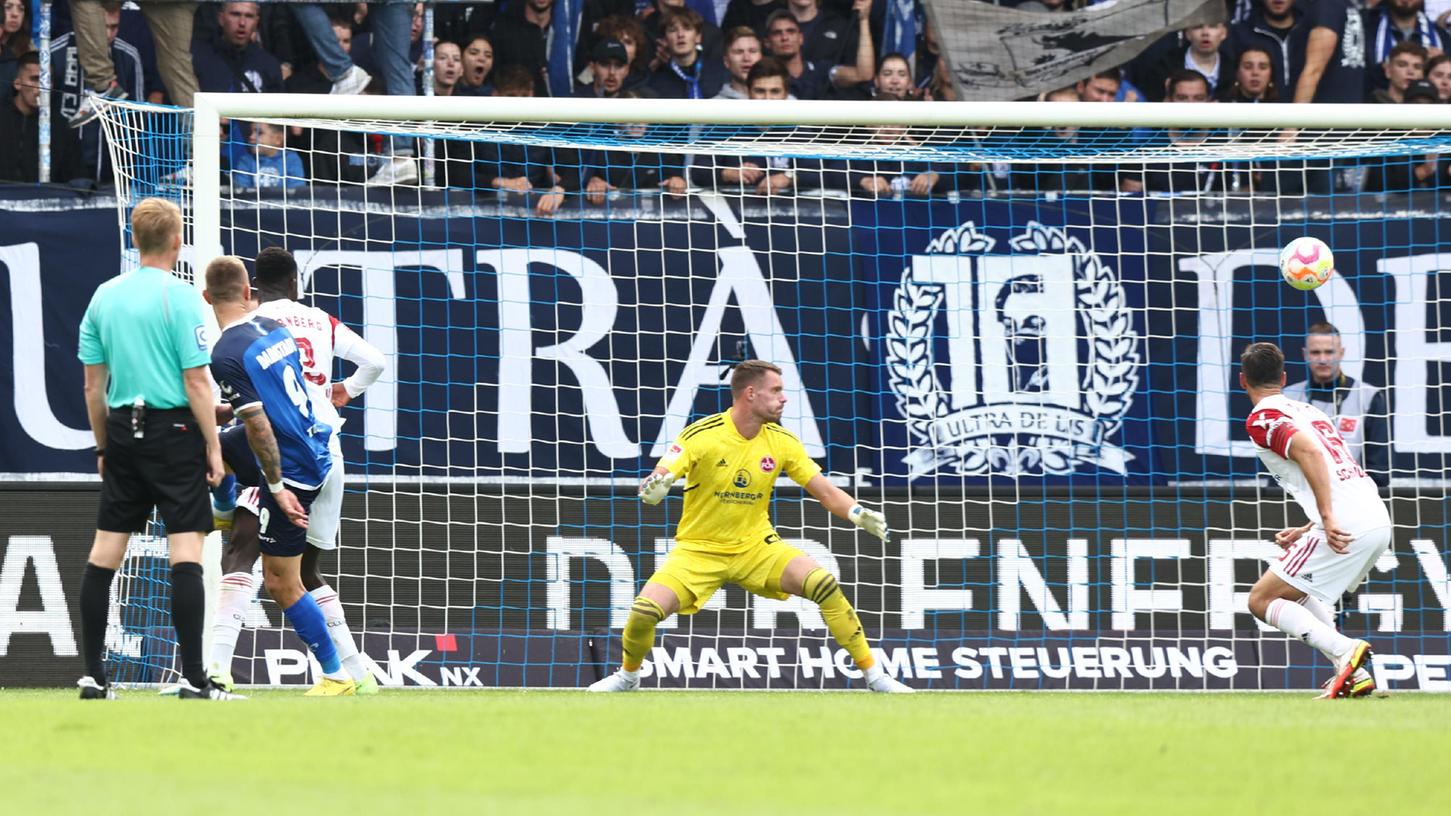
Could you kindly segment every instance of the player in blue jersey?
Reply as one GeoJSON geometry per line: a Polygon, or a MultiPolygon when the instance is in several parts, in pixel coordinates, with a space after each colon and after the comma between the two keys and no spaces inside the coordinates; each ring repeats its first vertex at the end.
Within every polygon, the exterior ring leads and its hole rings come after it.
{"type": "Polygon", "coordinates": [[[245,267],[238,258],[225,256],[212,261],[206,269],[205,299],[211,304],[222,333],[212,350],[211,372],[223,396],[243,425],[267,490],[260,491],[259,534],[265,585],[295,630],[317,658],[324,675],[308,696],[352,696],[357,686],[343,667],[328,632],[324,614],[314,598],[305,590],[301,576],[301,557],[306,548],[307,509],[330,478],[341,478],[333,469],[329,442],[333,428],[318,419],[303,383],[303,370],[296,340],[287,329],[271,319],[251,315],[250,285],[245,267]]]}

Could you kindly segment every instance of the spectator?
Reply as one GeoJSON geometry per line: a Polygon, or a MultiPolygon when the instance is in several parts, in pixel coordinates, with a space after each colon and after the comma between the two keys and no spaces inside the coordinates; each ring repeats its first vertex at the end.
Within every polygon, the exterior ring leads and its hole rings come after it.
{"type": "Polygon", "coordinates": [[[1426,65],[1425,75],[1427,80],[1437,89],[1439,102],[1445,103],[1451,100],[1451,55],[1441,54],[1430,59],[1426,65]]]}
{"type": "Polygon", "coordinates": [[[715,98],[740,100],[749,98],[749,91],[747,83],[749,71],[762,57],[763,45],[759,37],[753,29],[745,26],[739,26],[727,32],[724,61],[729,80],[721,89],[715,98]]]}
{"type": "Polygon", "coordinates": [[[478,34],[469,39],[462,53],[462,63],[463,71],[458,85],[455,89],[455,95],[487,96],[492,94],[491,76],[494,64],[494,50],[492,42],[486,35],[478,34]]]}
{"type": "MultiPolygon", "coordinates": [[[[1269,103],[1279,101],[1278,90],[1272,80],[1274,56],[1265,46],[1249,45],[1238,55],[1234,82],[1225,89],[1220,101],[1230,103],[1269,103]]],[[[1251,162],[1229,165],[1230,173],[1238,174],[1230,177],[1231,190],[1238,184],[1241,189],[1267,193],[1274,192],[1280,188],[1278,167],[1275,161],[1251,162]]]]}
{"type": "MultiPolygon", "coordinates": [[[[522,195],[539,192],[533,211],[541,215],[554,213],[564,201],[564,188],[556,184],[552,166],[553,151],[546,147],[489,141],[475,144],[474,187],[522,195]]],[[[523,65],[500,66],[495,76],[495,97],[530,97],[535,95],[536,79],[523,65]]]]}
{"type": "MultiPolygon", "coordinates": [[[[920,161],[850,160],[847,164],[847,185],[850,193],[876,198],[912,196],[921,197],[946,191],[948,174],[943,172],[933,163],[920,161]]],[[[895,126],[880,126],[873,129],[872,143],[886,146],[915,144],[906,127],[895,126]]],[[[883,101],[896,101],[890,96],[879,96],[883,101]]]]}
{"type": "Polygon", "coordinates": [[[1300,6],[1305,0],[1264,0],[1252,8],[1247,18],[1230,27],[1229,48],[1232,53],[1240,54],[1252,47],[1264,48],[1271,56],[1271,83],[1280,98],[1292,96],[1298,77],[1302,59],[1292,59],[1292,40],[1297,50],[1301,45],[1299,39],[1304,13],[1300,6]]]}
{"type": "Polygon", "coordinates": [[[260,16],[256,2],[226,2],[218,11],[219,33],[214,39],[192,44],[192,58],[199,90],[211,92],[279,93],[285,88],[279,60],[254,41],[260,16]]]}
{"type": "Polygon", "coordinates": [[[252,124],[250,141],[254,149],[245,152],[240,156],[232,171],[232,182],[234,187],[246,189],[273,188],[293,188],[307,185],[301,160],[296,153],[284,147],[285,131],[280,125],[258,122],[252,124]]]}
{"type": "Polygon", "coordinates": [[[650,63],[655,51],[653,46],[647,47],[652,41],[648,39],[643,26],[635,18],[622,15],[613,15],[603,19],[594,31],[597,40],[610,39],[618,40],[625,47],[628,54],[630,70],[625,83],[627,89],[640,89],[648,85],[651,74],[650,63]]]}
{"type": "Polygon", "coordinates": [[[27,0],[3,0],[3,16],[0,16],[0,54],[9,56],[18,61],[19,57],[35,49],[31,40],[31,10],[27,0]]]}
{"type": "Polygon", "coordinates": [[[362,93],[372,79],[371,74],[352,63],[349,52],[341,48],[328,13],[320,3],[298,3],[291,5],[291,12],[317,57],[319,71],[333,83],[331,93],[345,95],[362,93]]]}
{"type": "Polygon", "coordinates": [[[876,60],[876,49],[870,25],[872,0],[853,0],[852,12],[855,17],[854,27],[847,29],[853,33],[847,38],[843,58],[849,60],[842,65],[840,59],[825,64],[833,65],[829,72],[831,90],[838,92],[871,82],[875,76],[876,60]]]}
{"type": "MultiPolygon", "coordinates": [[[[321,62],[309,68],[295,72],[285,80],[284,86],[288,93],[331,94],[335,84],[328,76],[321,62]]],[[[329,29],[338,49],[346,55],[351,53],[354,33],[349,16],[330,19],[329,29]]]]}
{"type": "Polygon", "coordinates": [[[1105,70],[1079,81],[1076,85],[1079,101],[1086,102],[1111,102],[1115,100],[1121,82],[1119,68],[1105,70]]]}
{"type": "Polygon", "coordinates": [[[725,83],[725,72],[722,62],[705,60],[701,47],[701,16],[690,8],[681,8],[667,11],[661,20],[670,59],[652,75],[650,86],[660,97],[701,99],[714,97],[725,83]]]}
{"type": "MultiPolygon", "coordinates": [[[[557,168],[560,176],[560,185],[570,192],[585,190],[584,200],[591,205],[601,206],[615,190],[662,190],[673,197],[681,196],[687,191],[683,156],[643,151],[594,149],[583,151],[578,164],[557,168]]],[[[619,140],[639,139],[649,130],[645,125],[626,124],[616,128],[613,134],[619,140]]],[[[622,89],[617,98],[638,98],[639,93],[622,89]]]]}
{"type": "Polygon", "coordinates": [[[741,26],[750,27],[762,36],[766,37],[767,20],[775,12],[786,9],[785,0],[730,0],[721,27],[727,30],[741,26]]]}
{"type": "Polygon", "coordinates": [[[412,95],[416,92],[415,66],[421,65],[424,18],[423,3],[414,3],[406,0],[391,1],[357,5],[361,11],[354,14],[355,28],[358,32],[350,55],[352,62],[368,73],[383,78],[382,88],[388,95],[412,95]],[[368,31],[362,30],[365,20],[368,31]]]}
{"type": "MultiPolygon", "coordinates": [[[[180,107],[191,107],[198,84],[192,57],[192,35],[196,6],[195,2],[168,2],[141,0],[140,6],[150,28],[155,46],[158,69],[172,102],[180,107]]],[[[79,62],[86,72],[88,88],[104,98],[123,99],[126,92],[117,81],[116,68],[111,62],[103,0],[71,0],[70,8],[79,62]]],[[[74,128],[93,120],[99,114],[93,104],[88,104],[88,96],[68,123],[74,128]]]]}
{"type": "Polygon", "coordinates": [[[1167,96],[1166,80],[1180,70],[1189,69],[1200,73],[1210,84],[1212,92],[1229,81],[1228,71],[1220,68],[1230,64],[1229,52],[1225,44],[1229,31],[1223,23],[1196,25],[1181,32],[1179,45],[1167,51],[1154,63],[1146,66],[1138,63],[1132,77],[1134,83],[1148,101],[1163,101],[1167,96]]]}
{"type": "Polygon", "coordinates": [[[1392,49],[1400,43],[1411,42],[1419,44],[1430,57],[1444,52],[1450,39],[1424,12],[1424,0],[1383,0],[1376,7],[1367,9],[1363,15],[1366,46],[1366,74],[1368,81],[1367,93],[1387,87],[1386,73],[1375,69],[1389,59],[1392,49]]]}
{"type": "Polygon", "coordinates": [[[1406,101],[1405,92],[1412,82],[1422,79],[1426,60],[1426,51],[1419,43],[1412,41],[1403,41],[1391,48],[1382,65],[1382,71],[1387,80],[1386,88],[1372,91],[1367,101],[1377,103],[1391,103],[1398,104],[1406,101]]]}
{"type": "Polygon", "coordinates": [[[454,96],[463,72],[463,68],[461,52],[457,44],[445,41],[436,43],[434,47],[433,72],[433,96],[454,96]]]}
{"type": "MultiPolygon", "coordinates": [[[[1095,171],[1091,166],[1068,164],[1013,164],[1010,171],[1010,189],[1032,192],[1086,192],[1095,189],[1095,171]]],[[[1073,126],[1035,131],[1037,140],[1047,151],[1068,153],[1076,150],[1073,146],[1079,142],[1079,130],[1073,126]]],[[[1048,92],[1043,97],[1043,101],[1056,102],[1080,102],[1082,95],[1079,87],[1085,84],[1081,82],[1075,85],[1048,92]]],[[[1112,174],[1108,174],[1105,185],[1112,183],[1112,174]]],[[[1114,96],[1116,92],[1108,94],[1111,100],[1114,96]]],[[[1112,73],[1117,80],[1117,72],[1112,73]]]]}
{"type": "Polygon", "coordinates": [[[7,88],[11,87],[18,69],[18,61],[21,56],[35,49],[31,39],[31,12],[28,0],[4,0],[0,7],[0,88],[7,88]]]}
{"type": "MultiPolygon", "coordinates": [[[[831,9],[821,10],[819,0],[787,0],[786,7],[796,20],[801,29],[803,38],[803,57],[811,61],[828,65],[836,65],[844,61],[844,57],[850,55],[854,61],[856,46],[855,38],[856,28],[854,20],[831,9]]],[[[868,17],[870,10],[870,0],[867,5],[868,17]]]]}
{"type": "Polygon", "coordinates": [[[789,93],[799,99],[821,99],[831,83],[830,73],[833,66],[818,64],[806,59],[802,53],[803,39],[799,25],[788,10],[783,9],[772,13],[768,19],[766,39],[770,55],[777,60],[787,69],[790,80],[789,93]]]}
{"type": "Polygon", "coordinates": [[[534,96],[568,96],[573,92],[574,73],[572,69],[574,42],[563,42],[578,30],[577,20],[557,25],[555,0],[525,0],[509,4],[496,20],[494,27],[495,58],[498,66],[521,66],[534,78],[534,96]]]}
{"type": "MultiPolygon", "coordinates": [[[[226,2],[217,11],[219,27],[217,35],[205,42],[192,43],[192,57],[199,89],[206,92],[267,93],[283,92],[284,84],[279,61],[254,41],[260,17],[257,2],[226,2]]],[[[251,133],[241,121],[232,120],[223,150],[228,162],[233,166],[250,152],[251,133]]]]}
{"type": "Polygon", "coordinates": [[[1277,90],[1272,78],[1274,58],[1271,52],[1264,47],[1255,45],[1246,47],[1237,57],[1233,82],[1224,88],[1220,101],[1236,103],[1278,102],[1277,90]]]}
{"type": "Polygon", "coordinates": [[[629,70],[629,53],[621,42],[614,40],[602,40],[596,44],[590,56],[590,73],[593,83],[577,88],[575,96],[580,97],[615,98],[621,96],[629,70]]]}
{"type": "Polygon", "coordinates": [[[1419,79],[1410,83],[1403,95],[1405,104],[1436,104],[1441,102],[1438,90],[1435,85],[1426,79],[1419,79]]]}
{"type": "MultiPolygon", "coordinates": [[[[1361,18],[1350,0],[1310,0],[1305,8],[1305,31],[1304,62],[1293,92],[1293,102],[1354,103],[1364,99],[1365,56],[1361,18]]],[[[1322,179],[1312,187],[1329,193],[1328,179],[1322,179]]]]}
{"type": "MultiPolygon", "coordinates": [[[[321,182],[362,182],[367,178],[369,167],[366,146],[363,135],[359,133],[324,127],[304,130],[294,129],[292,135],[298,139],[303,167],[303,177],[315,184],[321,182]]],[[[284,84],[289,93],[331,94],[334,83],[325,74],[320,65],[315,65],[292,74],[284,84]]],[[[351,55],[354,33],[351,13],[333,18],[329,26],[340,49],[351,55]]]]}
{"type": "MultiPolygon", "coordinates": [[[[0,99],[0,144],[6,147],[0,152],[0,181],[35,183],[39,180],[39,112],[40,84],[39,52],[30,51],[18,58],[15,76],[11,85],[12,93],[0,99]]],[[[60,183],[86,178],[75,133],[69,129],[52,127],[51,132],[51,179],[60,183]]]]}
{"type": "MultiPolygon", "coordinates": [[[[645,33],[646,42],[655,43],[654,54],[649,66],[652,71],[657,70],[669,60],[668,45],[665,41],[667,36],[665,29],[667,13],[671,11],[684,11],[687,7],[686,0],[654,0],[642,13],[641,24],[645,33]]],[[[702,55],[707,61],[718,62],[722,59],[724,51],[724,38],[721,29],[701,16],[700,32],[702,55]]],[[[701,14],[700,9],[693,9],[697,14],[701,14]]]]}
{"type": "MultiPolygon", "coordinates": [[[[767,196],[795,189],[813,189],[822,187],[822,164],[815,160],[794,160],[783,156],[749,157],[715,155],[711,157],[712,166],[695,165],[693,172],[699,183],[714,186],[725,192],[754,193],[767,196]]],[[[751,100],[783,100],[788,98],[789,71],[783,63],[773,57],[762,57],[751,70],[747,81],[751,100]]]]}
{"type": "MultiPolygon", "coordinates": [[[[1445,174],[1439,170],[1440,158],[1437,154],[1390,156],[1371,162],[1365,175],[1364,188],[1365,192],[1409,192],[1416,189],[1436,188],[1445,174]]],[[[1400,102],[1411,104],[1436,104],[1440,102],[1439,95],[1435,86],[1425,79],[1416,79],[1409,82],[1400,94],[1400,102]]],[[[1395,47],[1419,47],[1414,42],[1404,41],[1395,47]]],[[[1390,90],[1394,89],[1398,79],[1392,77],[1390,90]]],[[[1393,57],[1386,62],[1393,64],[1396,60],[1394,48],[1393,57]]],[[[1395,100],[1386,98],[1375,100],[1388,103],[1395,100]]],[[[1388,92],[1376,91],[1379,95],[1388,92]]]]}
{"type": "Polygon", "coordinates": [[[912,100],[918,93],[913,83],[910,63],[904,55],[897,53],[890,53],[882,57],[878,64],[875,74],[875,79],[871,87],[872,95],[877,98],[912,100]]]}
{"type": "MultiPolygon", "coordinates": [[[[1119,188],[1121,192],[1136,193],[1145,191],[1158,193],[1221,192],[1226,189],[1224,168],[1219,162],[1173,162],[1150,165],[1140,172],[1125,172],[1120,175],[1119,188]]],[[[1208,79],[1195,70],[1184,68],[1171,75],[1166,83],[1166,97],[1161,101],[1172,103],[1208,103],[1213,101],[1208,79]]],[[[1153,134],[1152,144],[1167,146],[1195,145],[1203,142],[1208,135],[1206,130],[1172,128],[1153,134]]]]}
{"type": "MultiPolygon", "coordinates": [[[[79,60],[73,33],[69,32],[53,40],[50,47],[52,92],[58,115],[68,120],[75,116],[81,105],[87,87],[84,69],[79,60]]],[[[120,38],[121,5],[118,0],[106,4],[103,8],[109,45],[109,56],[120,86],[128,98],[141,100],[148,99],[148,79],[141,53],[136,47],[120,38]]],[[[75,130],[81,149],[82,161],[90,178],[99,185],[108,184],[113,176],[100,122],[90,122],[75,130]]]]}

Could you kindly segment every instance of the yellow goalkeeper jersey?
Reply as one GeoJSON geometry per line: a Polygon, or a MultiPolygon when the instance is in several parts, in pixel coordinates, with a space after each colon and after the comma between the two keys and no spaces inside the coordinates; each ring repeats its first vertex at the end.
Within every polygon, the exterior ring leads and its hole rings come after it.
{"type": "Polygon", "coordinates": [[[678,546],[727,554],[739,552],[773,532],[768,510],[776,478],[783,473],[802,486],[821,471],[796,436],[775,423],[766,423],[754,439],[746,439],[738,432],[728,410],[699,420],[683,430],[659,463],[678,477],[684,476],[684,505],[676,536],[678,546]]]}

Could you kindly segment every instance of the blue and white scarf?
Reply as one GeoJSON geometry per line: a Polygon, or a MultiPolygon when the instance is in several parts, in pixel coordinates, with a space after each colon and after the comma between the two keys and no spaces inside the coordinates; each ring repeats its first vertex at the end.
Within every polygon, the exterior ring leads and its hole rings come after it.
{"type": "Polygon", "coordinates": [[[702,99],[700,81],[703,59],[697,48],[697,57],[692,66],[692,71],[688,74],[673,58],[668,64],[675,74],[686,83],[688,91],[688,99],[702,99]]]}
{"type": "Polygon", "coordinates": [[[1390,51],[1400,42],[1410,38],[1426,48],[1446,50],[1446,38],[1425,13],[1420,13],[1417,17],[1415,29],[1409,34],[1400,37],[1400,30],[1391,23],[1390,16],[1385,10],[1381,10],[1376,31],[1374,62],[1377,66],[1385,61],[1390,51]]]}
{"type": "Polygon", "coordinates": [[[900,53],[907,59],[911,74],[916,76],[915,51],[918,32],[918,10],[916,0],[887,0],[886,14],[883,31],[882,54],[900,53]]]}
{"type": "Polygon", "coordinates": [[[567,97],[572,95],[574,87],[573,59],[582,12],[583,0],[555,0],[549,30],[546,35],[548,39],[547,52],[547,77],[550,96],[567,97]]]}

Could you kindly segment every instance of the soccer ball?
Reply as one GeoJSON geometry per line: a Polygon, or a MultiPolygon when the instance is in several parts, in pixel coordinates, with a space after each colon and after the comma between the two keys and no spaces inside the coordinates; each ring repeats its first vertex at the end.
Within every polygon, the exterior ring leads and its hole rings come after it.
{"type": "Polygon", "coordinates": [[[1286,282],[1291,286],[1300,290],[1313,290],[1327,281],[1334,270],[1334,260],[1332,252],[1326,244],[1317,238],[1306,236],[1293,240],[1282,249],[1280,256],[1280,270],[1286,282]]]}

